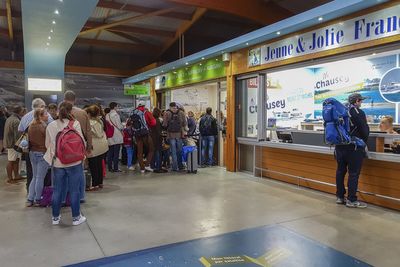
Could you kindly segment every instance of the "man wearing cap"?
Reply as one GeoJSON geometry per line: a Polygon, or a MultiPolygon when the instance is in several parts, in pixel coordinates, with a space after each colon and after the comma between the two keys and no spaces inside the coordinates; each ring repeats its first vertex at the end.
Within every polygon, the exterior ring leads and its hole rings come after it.
{"type": "MultiPolygon", "coordinates": [[[[350,144],[348,145],[339,145],[335,147],[335,152],[337,163],[336,179],[337,193],[337,204],[346,204],[347,207],[354,208],[366,208],[367,205],[357,200],[357,195],[358,181],[362,166],[363,160],[366,154],[365,152],[365,148],[355,147],[355,144],[350,144]],[[348,196],[346,202],[345,199],[346,190],[344,184],[344,179],[347,172],[348,172],[348,196]]],[[[367,143],[369,135],[369,128],[365,113],[360,108],[363,100],[366,98],[357,93],[353,93],[348,97],[350,118],[350,135],[353,137],[357,137],[361,139],[366,143],[367,143]]]]}
{"type": "Polygon", "coordinates": [[[137,145],[137,156],[141,171],[143,173],[146,171],[153,171],[149,165],[152,161],[154,152],[154,148],[152,139],[150,133],[151,129],[156,125],[156,121],[151,112],[148,111],[145,107],[145,102],[139,102],[138,106],[133,112],[132,116],[130,118],[132,122],[133,126],[133,132],[135,133],[135,137],[137,145]],[[144,147],[148,148],[147,149],[146,162],[144,162],[144,147]]]}

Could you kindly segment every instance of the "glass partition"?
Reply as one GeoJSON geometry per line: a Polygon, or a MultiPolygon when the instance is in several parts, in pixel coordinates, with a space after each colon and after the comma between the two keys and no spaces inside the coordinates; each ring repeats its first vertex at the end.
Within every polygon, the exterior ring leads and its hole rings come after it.
{"type": "Polygon", "coordinates": [[[237,95],[237,100],[238,123],[238,136],[241,137],[257,138],[258,130],[258,122],[257,124],[258,116],[257,112],[258,92],[258,77],[246,78],[248,79],[239,80],[237,95]]]}

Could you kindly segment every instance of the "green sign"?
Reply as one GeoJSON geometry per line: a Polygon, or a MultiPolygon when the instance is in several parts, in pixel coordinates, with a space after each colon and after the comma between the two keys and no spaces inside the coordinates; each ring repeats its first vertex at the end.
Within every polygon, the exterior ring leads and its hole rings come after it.
{"type": "Polygon", "coordinates": [[[130,85],[126,84],[125,86],[124,84],[124,95],[149,95],[150,89],[150,88],[149,84],[142,85],[134,84],[130,85]]]}
{"type": "Polygon", "coordinates": [[[200,62],[190,66],[178,69],[175,71],[167,73],[156,77],[156,89],[171,88],[205,81],[220,78],[226,76],[226,71],[225,64],[222,60],[222,57],[218,57],[200,62]]]}

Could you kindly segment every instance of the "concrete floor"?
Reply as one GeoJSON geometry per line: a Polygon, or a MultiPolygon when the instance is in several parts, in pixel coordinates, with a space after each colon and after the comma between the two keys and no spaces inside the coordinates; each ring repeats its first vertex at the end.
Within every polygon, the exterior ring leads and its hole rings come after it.
{"type": "MultiPolygon", "coordinates": [[[[88,219],[88,223],[77,227],[71,227],[70,209],[63,209],[63,224],[59,226],[51,226],[51,210],[42,208],[25,208],[25,194],[24,185],[0,185],[0,266],[57,266],[75,263],[176,242],[211,236],[258,226],[277,224],[281,225],[375,266],[399,266],[400,258],[400,213],[377,207],[370,207],[365,210],[355,210],[336,205],[334,196],[303,189],[269,180],[255,178],[243,173],[230,173],[220,168],[202,169],[197,175],[177,174],[136,174],[109,175],[105,182],[106,186],[103,191],[88,194],[87,203],[82,206],[82,211],[88,219]]],[[[4,166],[6,162],[6,156],[0,156],[0,176],[5,177],[4,166]]]]}

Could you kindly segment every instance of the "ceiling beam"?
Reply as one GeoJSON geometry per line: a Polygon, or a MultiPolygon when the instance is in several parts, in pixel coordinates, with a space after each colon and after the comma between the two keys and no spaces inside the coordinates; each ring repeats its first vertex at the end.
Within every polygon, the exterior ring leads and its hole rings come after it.
{"type": "Polygon", "coordinates": [[[175,34],[174,38],[168,40],[164,45],[161,50],[159,56],[158,54],[157,58],[159,57],[167,50],[178,40],[180,36],[186,32],[194,23],[202,17],[207,10],[208,9],[202,8],[197,8],[196,11],[195,11],[191,21],[187,21],[183,22],[177,30],[175,34]]]}
{"type": "Polygon", "coordinates": [[[110,47],[108,48],[122,49],[138,51],[152,51],[156,50],[156,51],[160,48],[155,46],[146,44],[145,45],[141,44],[136,44],[120,42],[112,41],[100,40],[84,38],[78,38],[75,40],[75,44],[81,44],[95,46],[110,47]]]}
{"type": "MultiPolygon", "coordinates": [[[[13,18],[21,18],[21,12],[12,10],[11,14],[13,18]]],[[[0,9],[0,17],[7,17],[7,10],[5,9],[0,9]]]]}
{"type": "Polygon", "coordinates": [[[106,24],[104,24],[100,26],[86,30],[80,32],[79,36],[86,34],[90,32],[107,29],[124,24],[135,21],[144,19],[145,18],[156,16],[167,13],[175,9],[173,8],[169,8],[167,9],[163,9],[148,13],[142,15],[134,16],[124,19],[106,24]]]}
{"type": "MultiPolygon", "coordinates": [[[[153,8],[147,7],[134,5],[115,2],[111,2],[103,0],[99,0],[97,7],[98,6],[99,7],[112,9],[117,10],[133,12],[138,13],[149,13],[157,11],[158,10],[153,8]]],[[[160,14],[160,16],[178,19],[183,20],[191,20],[192,16],[189,14],[185,13],[172,11],[164,14],[160,14]]]]}
{"type": "Polygon", "coordinates": [[[126,33],[121,32],[117,32],[109,30],[106,30],[109,32],[118,36],[134,42],[140,44],[149,44],[149,43],[142,40],[134,36],[130,35],[126,33]]]}
{"type": "MultiPolygon", "coordinates": [[[[109,31],[127,33],[137,33],[147,35],[167,37],[171,38],[175,36],[175,32],[174,31],[162,30],[158,29],[146,28],[133,26],[129,26],[119,25],[121,26],[116,26],[109,29],[108,28],[109,31]]],[[[104,25],[104,24],[97,22],[92,21],[88,21],[84,26],[84,30],[87,29],[98,27],[104,25]]]]}
{"type": "Polygon", "coordinates": [[[7,19],[8,29],[10,41],[13,42],[14,40],[13,24],[12,20],[11,9],[11,0],[6,0],[7,19]]]}
{"type": "Polygon", "coordinates": [[[241,17],[246,18],[259,23],[263,25],[267,25],[283,19],[293,15],[292,12],[288,11],[272,1],[266,2],[263,0],[217,0],[219,1],[211,0],[166,0],[169,2],[177,4],[193,6],[204,8],[230,14],[241,17]]]}

